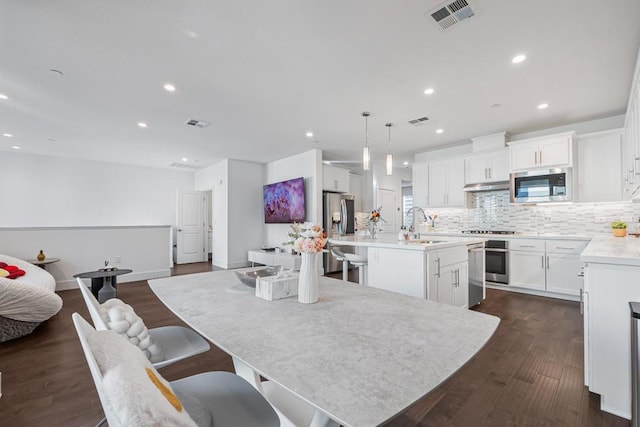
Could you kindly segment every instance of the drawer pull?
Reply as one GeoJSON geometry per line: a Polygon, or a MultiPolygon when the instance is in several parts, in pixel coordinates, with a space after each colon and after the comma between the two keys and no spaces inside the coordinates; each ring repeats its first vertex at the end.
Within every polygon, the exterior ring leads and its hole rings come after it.
{"type": "Polygon", "coordinates": [[[518,245],[519,247],[524,248],[534,248],[537,246],[531,245],[518,245]]]}
{"type": "Polygon", "coordinates": [[[565,250],[574,250],[578,248],[574,247],[568,247],[556,246],[556,249],[565,250]]]}

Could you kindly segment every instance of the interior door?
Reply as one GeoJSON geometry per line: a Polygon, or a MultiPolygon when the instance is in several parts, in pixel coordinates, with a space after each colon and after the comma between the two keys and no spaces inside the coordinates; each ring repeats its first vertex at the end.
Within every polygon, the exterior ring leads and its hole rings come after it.
{"type": "Polygon", "coordinates": [[[204,196],[202,192],[196,191],[185,192],[179,190],[177,200],[176,264],[182,264],[206,261],[205,238],[204,230],[205,226],[203,204],[204,196]]]}
{"type": "Polygon", "coordinates": [[[396,218],[397,212],[395,191],[388,189],[381,189],[378,190],[378,200],[379,204],[382,208],[381,215],[386,222],[378,222],[379,227],[383,229],[385,233],[397,233],[396,224],[396,218]]]}

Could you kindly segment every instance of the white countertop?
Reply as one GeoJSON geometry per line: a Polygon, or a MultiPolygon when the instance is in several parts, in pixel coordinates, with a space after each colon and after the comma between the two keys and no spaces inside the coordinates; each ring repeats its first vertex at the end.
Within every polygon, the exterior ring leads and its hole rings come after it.
{"type": "Polygon", "coordinates": [[[223,350],[244,362],[260,374],[286,388],[345,426],[370,426],[382,424],[430,391],[460,368],[481,349],[494,332],[500,321],[498,317],[319,276],[319,301],[314,304],[300,304],[295,297],[270,302],[255,297],[255,290],[242,284],[231,271],[218,271],[149,280],[150,288],[173,312],[223,350]]]}
{"type": "Polygon", "coordinates": [[[640,266],[640,238],[630,237],[597,236],[593,238],[582,253],[580,259],[585,262],[612,264],[636,266],[640,266]]]}
{"type": "Polygon", "coordinates": [[[420,233],[421,236],[432,237],[478,237],[486,240],[490,239],[497,240],[528,239],[559,240],[589,240],[594,236],[580,235],[573,234],[571,235],[545,234],[533,233],[523,233],[517,232],[514,234],[483,234],[463,233],[460,231],[432,231],[434,232],[420,233]]]}
{"type": "Polygon", "coordinates": [[[448,236],[442,235],[435,239],[429,238],[424,238],[416,240],[401,241],[397,240],[397,236],[393,235],[386,236],[384,235],[374,239],[355,235],[330,237],[328,241],[335,245],[388,248],[404,250],[419,251],[427,251],[478,243],[483,243],[486,239],[473,236],[465,236],[458,234],[456,239],[447,240],[443,238],[448,236]],[[421,242],[425,240],[433,240],[438,243],[433,243],[421,242]]]}

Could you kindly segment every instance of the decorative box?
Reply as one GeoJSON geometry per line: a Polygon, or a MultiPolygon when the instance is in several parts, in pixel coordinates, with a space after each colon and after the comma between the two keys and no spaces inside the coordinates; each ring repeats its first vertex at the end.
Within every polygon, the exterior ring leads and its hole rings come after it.
{"type": "Polygon", "coordinates": [[[298,273],[285,277],[269,276],[256,278],[256,297],[270,301],[287,298],[298,295],[298,273]]]}

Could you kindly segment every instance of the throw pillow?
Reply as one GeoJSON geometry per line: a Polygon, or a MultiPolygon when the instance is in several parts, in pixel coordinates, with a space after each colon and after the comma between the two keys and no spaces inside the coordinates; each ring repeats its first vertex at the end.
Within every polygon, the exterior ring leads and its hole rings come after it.
{"type": "Polygon", "coordinates": [[[0,277],[5,277],[8,279],[14,279],[25,275],[25,271],[14,265],[9,265],[3,262],[0,262],[0,277]]]}
{"type": "Polygon", "coordinates": [[[149,334],[147,329],[142,320],[135,312],[132,307],[116,298],[108,300],[100,306],[99,311],[105,323],[109,329],[123,336],[132,344],[138,347],[153,364],[165,360],[160,348],[149,334]]]}

